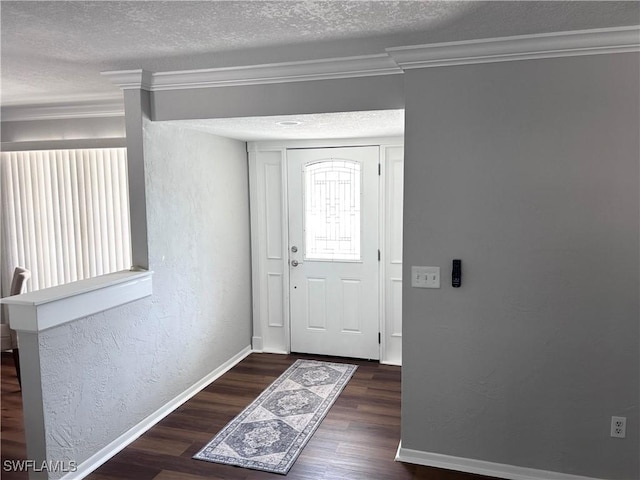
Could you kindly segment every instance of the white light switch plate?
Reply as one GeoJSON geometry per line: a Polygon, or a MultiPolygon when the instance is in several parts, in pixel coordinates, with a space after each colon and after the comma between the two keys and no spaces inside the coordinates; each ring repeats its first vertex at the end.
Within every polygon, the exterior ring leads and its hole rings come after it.
{"type": "Polygon", "coordinates": [[[411,266],[411,273],[412,277],[411,282],[411,286],[415,288],[440,288],[440,267],[426,266],[411,266]]]}

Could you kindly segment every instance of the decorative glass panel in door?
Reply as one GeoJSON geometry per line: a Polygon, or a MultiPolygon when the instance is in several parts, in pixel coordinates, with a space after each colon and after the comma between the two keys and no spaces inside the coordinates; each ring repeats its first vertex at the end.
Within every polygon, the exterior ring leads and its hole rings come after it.
{"type": "Polygon", "coordinates": [[[304,166],[304,203],[305,259],[311,260],[348,261],[360,261],[361,243],[361,220],[360,216],[361,196],[361,166],[359,162],[332,159],[308,164],[304,166]]]}

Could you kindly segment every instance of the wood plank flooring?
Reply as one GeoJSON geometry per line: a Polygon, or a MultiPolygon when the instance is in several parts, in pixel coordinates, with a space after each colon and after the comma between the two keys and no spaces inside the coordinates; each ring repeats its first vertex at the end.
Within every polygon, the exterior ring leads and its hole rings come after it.
{"type": "MultiPolygon", "coordinates": [[[[278,355],[254,353],[180,407],[86,478],[93,480],[268,480],[411,480],[493,480],[488,477],[400,463],[393,461],[400,437],[400,368],[366,361],[306,355],[278,355]],[[358,369],[286,477],[280,475],[195,460],[191,457],[298,358],[357,363],[358,369]]],[[[2,460],[26,458],[20,396],[11,356],[2,355],[2,460]]],[[[27,479],[26,475],[12,472],[1,472],[4,480],[27,479]]]]}
{"type": "MultiPolygon", "coordinates": [[[[3,466],[6,460],[21,460],[26,459],[26,450],[22,409],[21,391],[17,378],[13,358],[11,352],[1,352],[1,389],[0,406],[1,414],[0,418],[1,460],[3,466]]],[[[1,470],[0,477],[4,480],[27,480],[27,474],[7,471],[0,466],[1,470]]]]}

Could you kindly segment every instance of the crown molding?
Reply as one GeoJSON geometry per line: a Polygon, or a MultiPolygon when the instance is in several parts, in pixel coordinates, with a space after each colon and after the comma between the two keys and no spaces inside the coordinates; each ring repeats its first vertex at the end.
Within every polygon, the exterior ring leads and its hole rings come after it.
{"type": "MultiPolygon", "coordinates": [[[[281,63],[153,73],[142,69],[100,72],[107,78],[122,89],[140,89],[154,91],[215,87],[239,86],[401,74],[410,69],[523,60],[632,52],[640,52],[640,25],[624,27],[561,32],[395,47],[385,49],[385,53],[370,55],[288,62],[281,63]]],[[[79,101],[57,98],[29,105],[7,105],[2,107],[2,120],[7,121],[124,116],[123,98],[96,99],[79,101]]]]}
{"type": "Polygon", "coordinates": [[[640,26],[549,33],[397,47],[388,48],[380,54],[267,64],[180,71],[172,71],[151,73],[140,69],[136,70],[105,72],[101,73],[123,89],[144,89],[152,92],[156,91],[214,87],[223,87],[362,77],[379,75],[400,74],[409,69],[521,60],[640,51],[640,26]]]}
{"type": "Polygon", "coordinates": [[[640,51],[640,26],[549,33],[484,39],[387,48],[386,51],[403,70],[420,68],[453,66],[460,65],[574,56],[634,52],[640,51]]]}
{"type": "Polygon", "coordinates": [[[2,106],[0,114],[3,121],[31,121],[61,119],[88,118],[103,117],[115,117],[124,116],[124,105],[121,95],[99,99],[67,101],[57,98],[55,103],[48,102],[26,105],[10,105],[2,106]]]}
{"type": "Polygon", "coordinates": [[[137,69],[133,70],[110,71],[100,72],[100,74],[108,78],[113,83],[117,85],[123,90],[132,89],[137,89],[150,90],[152,81],[152,73],[142,69],[137,69]]]}
{"type": "Polygon", "coordinates": [[[188,88],[237,86],[346,78],[393,74],[402,74],[401,70],[387,53],[383,54],[292,62],[199,70],[153,73],[151,91],[168,90],[188,88]]]}
{"type": "Polygon", "coordinates": [[[349,78],[403,73],[387,53],[382,54],[268,64],[181,71],[151,73],[147,82],[140,82],[139,77],[142,71],[101,72],[121,88],[141,88],[151,91],[157,91],[195,88],[241,86],[330,79],[349,78]]]}

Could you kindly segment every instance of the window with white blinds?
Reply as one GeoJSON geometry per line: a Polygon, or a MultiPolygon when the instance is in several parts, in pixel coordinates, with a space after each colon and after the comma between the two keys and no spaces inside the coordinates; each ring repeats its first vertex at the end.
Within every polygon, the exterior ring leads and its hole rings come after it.
{"type": "Polygon", "coordinates": [[[29,292],[129,268],[131,264],[131,251],[126,150],[121,148],[1,152],[2,224],[2,294],[7,296],[13,270],[18,265],[31,271],[32,276],[28,284],[29,292]]]}

